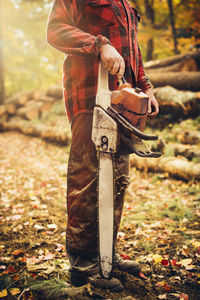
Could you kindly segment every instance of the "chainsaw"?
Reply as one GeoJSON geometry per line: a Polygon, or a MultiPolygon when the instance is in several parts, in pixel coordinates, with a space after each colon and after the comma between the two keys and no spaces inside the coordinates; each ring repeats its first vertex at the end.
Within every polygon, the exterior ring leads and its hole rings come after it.
{"type": "MultiPolygon", "coordinates": [[[[114,157],[119,148],[122,139],[129,153],[135,153],[141,156],[146,152],[133,149],[130,146],[134,137],[139,141],[146,140],[156,140],[158,136],[148,135],[143,132],[147,116],[148,102],[148,96],[138,89],[132,89],[128,83],[122,83],[117,91],[110,92],[108,84],[108,72],[100,63],[99,67],[98,80],[96,99],[96,105],[93,112],[92,139],[96,147],[99,166],[98,167],[98,219],[99,253],[99,262],[101,277],[108,279],[112,278],[114,253],[114,204],[115,198],[114,157]]],[[[155,158],[161,154],[155,154],[155,158]]],[[[151,155],[155,152],[150,151],[151,155]]]]}

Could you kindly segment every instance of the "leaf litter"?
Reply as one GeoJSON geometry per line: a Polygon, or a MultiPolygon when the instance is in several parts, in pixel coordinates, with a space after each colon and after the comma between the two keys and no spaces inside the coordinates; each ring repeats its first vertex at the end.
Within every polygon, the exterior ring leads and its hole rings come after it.
{"type": "Polygon", "coordinates": [[[119,296],[105,291],[92,290],[88,285],[78,288],[71,287],[69,279],[69,263],[65,250],[66,206],[66,179],[68,152],[67,148],[47,143],[38,138],[30,138],[14,132],[1,133],[0,138],[1,147],[0,152],[0,178],[1,188],[0,192],[1,204],[0,222],[1,228],[0,261],[0,299],[63,299],[64,295],[66,299],[95,299],[190,299],[195,300],[199,299],[200,281],[200,208],[199,204],[200,194],[199,182],[185,182],[169,178],[167,174],[158,174],[139,172],[134,168],[131,169],[131,181],[127,192],[122,221],[118,236],[117,247],[123,259],[134,259],[142,265],[142,272],[136,277],[115,270],[115,276],[119,278],[124,285],[125,289],[119,296]],[[57,295],[55,290],[60,291],[57,295]],[[48,293],[44,291],[52,291],[48,293]]]}

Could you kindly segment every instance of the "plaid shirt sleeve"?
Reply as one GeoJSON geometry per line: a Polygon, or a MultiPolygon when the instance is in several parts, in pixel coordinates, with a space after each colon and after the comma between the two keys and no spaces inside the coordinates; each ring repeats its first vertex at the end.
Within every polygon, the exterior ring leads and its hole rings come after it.
{"type": "Polygon", "coordinates": [[[139,46],[138,47],[138,57],[139,61],[138,76],[137,84],[138,86],[139,87],[144,91],[148,89],[153,87],[148,77],[148,76],[145,75],[144,67],[143,65],[141,53],[139,46]]]}
{"type": "Polygon", "coordinates": [[[63,0],[55,0],[53,7],[49,16],[47,31],[47,39],[48,43],[55,48],[61,51],[66,54],[79,55],[89,54],[93,55],[98,56],[100,47],[104,44],[109,43],[109,40],[105,37],[101,35],[95,36],[85,32],[77,28],[74,20],[78,19],[78,13],[77,4],[76,0],[69,1],[63,0]]]}

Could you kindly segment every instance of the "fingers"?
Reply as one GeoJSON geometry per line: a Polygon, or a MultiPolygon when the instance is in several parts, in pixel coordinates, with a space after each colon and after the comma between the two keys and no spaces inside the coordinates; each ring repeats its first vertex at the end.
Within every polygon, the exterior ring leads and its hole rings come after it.
{"type": "Polygon", "coordinates": [[[148,104],[148,115],[150,115],[152,111],[151,104],[152,104],[151,99],[149,99],[148,104]]]}
{"type": "Polygon", "coordinates": [[[101,60],[103,64],[104,68],[108,69],[109,73],[113,75],[118,75],[119,80],[123,75],[125,70],[125,65],[124,60],[123,58],[115,48],[110,45],[105,45],[101,47],[101,60]]]}
{"type": "Polygon", "coordinates": [[[151,100],[150,100],[148,104],[148,115],[151,119],[152,116],[152,118],[158,115],[159,111],[159,107],[158,103],[156,99],[154,100],[155,99],[151,100]],[[152,113],[152,105],[155,109],[152,113]]]}

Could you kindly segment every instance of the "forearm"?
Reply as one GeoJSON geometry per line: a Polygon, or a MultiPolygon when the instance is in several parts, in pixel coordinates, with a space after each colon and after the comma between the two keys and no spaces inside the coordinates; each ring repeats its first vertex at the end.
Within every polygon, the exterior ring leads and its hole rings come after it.
{"type": "Polygon", "coordinates": [[[99,56],[99,48],[103,42],[104,43],[106,38],[101,36],[97,37],[88,33],[83,31],[76,27],[77,10],[76,1],[59,0],[55,0],[52,10],[49,16],[48,24],[47,29],[47,40],[50,45],[66,54],[80,55],[89,54],[99,56]]]}

